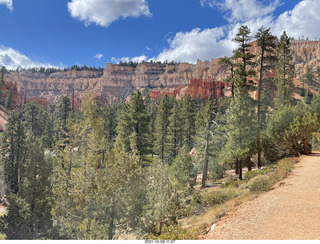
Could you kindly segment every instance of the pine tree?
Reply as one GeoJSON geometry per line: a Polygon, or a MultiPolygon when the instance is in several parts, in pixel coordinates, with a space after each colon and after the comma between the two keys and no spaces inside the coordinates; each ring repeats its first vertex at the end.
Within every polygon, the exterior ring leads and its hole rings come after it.
{"type": "MultiPolygon", "coordinates": [[[[310,104],[312,99],[312,94],[310,94],[310,88],[313,88],[315,84],[316,83],[313,68],[308,65],[307,64],[304,76],[305,82],[307,84],[307,88],[306,90],[305,95],[304,99],[307,104],[310,104]]],[[[303,87],[304,91],[305,91],[305,90],[303,87]]]]}
{"type": "Polygon", "coordinates": [[[180,106],[178,101],[175,101],[173,107],[171,111],[171,114],[169,118],[168,135],[167,137],[168,139],[169,150],[171,155],[171,158],[175,158],[177,156],[182,145],[183,125],[181,110],[181,106],[180,106]]]}
{"type": "Polygon", "coordinates": [[[247,85],[248,82],[251,83],[253,82],[249,78],[255,75],[255,70],[251,69],[255,64],[253,61],[255,55],[249,52],[249,48],[253,45],[249,44],[249,43],[252,38],[250,35],[251,31],[250,30],[247,26],[241,26],[233,41],[237,42],[239,47],[232,52],[234,53],[233,58],[234,60],[238,60],[240,61],[235,63],[236,68],[235,75],[238,75],[238,80],[240,77],[241,81],[240,85],[247,85]]]}
{"type": "Polygon", "coordinates": [[[261,112],[262,114],[261,108],[262,98],[261,100],[264,78],[265,80],[265,72],[271,68],[272,64],[275,60],[275,56],[273,55],[275,47],[275,43],[276,37],[270,34],[270,28],[265,29],[262,25],[255,37],[257,39],[256,43],[259,48],[259,73],[258,88],[257,111],[257,126],[258,130],[257,137],[258,161],[258,168],[261,168],[262,164],[261,163],[261,112]]]}
{"type": "Polygon", "coordinates": [[[157,114],[155,124],[155,151],[159,156],[162,162],[169,156],[168,143],[167,137],[168,133],[169,119],[172,107],[169,97],[166,95],[161,99],[160,104],[157,110],[157,114]]]}
{"type": "Polygon", "coordinates": [[[254,125],[255,119],[254,102],[252,98],[249,96],[248,91],[245,86],[241,85],[242,81],[241,77],[235,76],[235,95],[231,103],[230,111],[228,115],[227,122],[227,136],[228,140],[226,145],[224,149],[229,160],[235,160],[235,165],[239,170],[239,179],[242,179],[242,168],[245,162],[252,153],[252,149],[255,148],[254,144],[254,139],[256,135],[254,128],[256,127],[254,125]]]}
{"type": "Polygon", "coordinates": [[[6,67],[4,66],[2,66],[0,72],[0,103],[1,105],[5,105],[4,102],[4,96],[3,98],[4,94],[2,93],[2,89],[5,83],[5,75],[7,72],[6,67]]]}
{"type": "Polygon", "coordinates": [[[251,40],[249,27],[245,26],[241,26],[236,36],[233,40],[237,42],[239,47],[234,52],[234,58],[240,61],[234,65],[238,68],[235,72],[234,82],[235,86],[234,98],[233,98],[228,116],[227,129],[227,133],[228,141],[225,147],[226,152],[229,156],[229,160],[235,160],[236,173],[239,168],[239,179],[242,179],[242,170],[243,164],[248,158],[253,147],[253,140],[254,136],[253,132],[254,124],[253,126],[254,118],[254,104],[253,100],[249,95],[249,90],[252,88],[247,84],[252,82],[248,79],[256,73],[250,68],[256,64],[252,61],[255,56],[248,51],[250,46],[249,41],[251,40]]]}
{"type": "Polygon", "coordinates": [[[7,110],[9,110],[13,109],[13,89],[11,85],[9,92],[6,97],[5,106],[7,110]]]}
{"type": "Polygon", "coordinates": [[[218,62],[219,64],[227,66],[229,69],[230,67],[230,75],[231,76],[227,77],[226,81],[231,83],[231,97],[234,97],[234,85],[233,81],[234,75],[234,69],[235,67],[233,59],[225,56],[222,58],[220,58],[218,62]]]}
{"type": "Polygon", "coordinates": [[[117,140],[121,140],[123,143],[126,151],[129,152],[131,151],[130,141],[130,137],[134,134],[136,135],[136,143],[139,156],[141,163],[144,156],[151,152],[151,148],[150,137],[149,129],[150,115],[147,113],[143,98],[139,90],[137,90],[131,98],[129,103],[125,104],[120,114],[119,121],[117,128],[118,135],[117,140]]]}
{"type": "Polygon", "coordinates": [[[294,87],[293,81],[294,73],[294,67],[291,63],[292,59],[292,55],[290,53],[290,40],[285,31],[280,39],[279,43],[276,49],[278,54],[278,60],[276,63],[276,82],[275,82],[277,90],[276,93],[276,97],[274,100],[275,105],[275,109],[279,109],[288,104],[293,104],[294,101],[292,96],[294,87]]]}
{"type": "Polygon", "coordinates": [[[211,145],[214,134],[212,128],[219,126],[216,122],[215,120],[217,107],[216,108],[215,102],[210,99],[206,102],[206,106],[199,111],[197,115],[196,128],[197,126],[197,133],[196,140],[199,145],[197,148],[203,159],[202,183],[203,188],[206,186],[205,183],[208,177],[208,169],[209,155],[209,151],[212,151],[211,145]]]}
{"type": "Polygon", "coordinates": [[[35,136],[39,137],[43,134],[41,132],[42,128],[40,128],[44,125],[40,124],[40,115],[39,117],[40,111],[40,107],[37,102],[38,101],[31,101],[25,105],[23,111],[24,123],[27,129],[31,130],[32,132],[35,136]]]}
{"type": "Polygon", "coordinates": [[[183,127],[183,144],[186,145],[190,151],[193,147],[194,143],[195,129],[195,106],[194,102],[191,97],[190,94],[186,94],[182,102],[182,120],[184,124],[183,127]]]}
{"type": "Polygon", "coordinates": [[[6,125],[6,129],[4,133],[4,140],[2,144],[2,159],[4,167],[5,172],[5,181],[9,187],[9,191],[15,194],[17,194],[19,190],[19,185],[21,177],[21,168],[25,164],[26,148],[26,143],[25,139],[26,137],[24,127],[21,122],[19,118],[19,114],[17,112],[13,111],[10,115],[8,122],[6,125]]]}

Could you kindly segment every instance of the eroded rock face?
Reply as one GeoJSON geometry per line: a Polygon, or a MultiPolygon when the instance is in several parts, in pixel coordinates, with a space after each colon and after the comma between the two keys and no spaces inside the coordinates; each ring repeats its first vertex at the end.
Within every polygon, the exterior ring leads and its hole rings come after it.
{"type": "Polygon", "coordinates": [[[209,98],[213,98],[217,99],[221,97],[223,94],[223,89],[225,88],[225,84],[223,82],[215,80],[211,78],[211,79],[204,80],[200,79],[191,79],[189,84],[186,86],[180,86],[176,88],[155,89],[150,91],[150,97],[154,100],[156,100],[159,96],[162,97],[166,95],[175,97],[175,98],[179,99],[183,97],[187,94],[190,94],[191,98],[195,98],[199,94],[201,99],[209,98]]]}
{"type": "MultiPolygon", "coordinates": [[[[190,93],[193,97],[197,92],[204,96],[211,96],[213,91],[209,84],[217,85],[214,92],[220,92],[214,96],[221,96],[221,90],[222,86],[220,82],[224,80],[229,73],[229,68],[218,64],[218,59],[212,59],[210,62],[198,60],[196,64],[181,63],[179,64],[169,64],[149,63],[143,62],[134,67],[126,67],[114,64],[106,64],[104,71],[77,71],[73,70],[64,72],[56,72],[48,76],[40,73],[24,72],[11,72],[6,78],[7,81],[16,83],[19,91],[29,97],[39,97],[46,98],[49,103],[54,103],[63,95],[74,95],[81,98],[87,90],[91,90],[96,96],[100,96],[106,101],[111,102],[116,99],[125,98],[132,94],[135,89],[141,89],[149,88],[153,97],[157,93],[166,92],[180,96],[180,94],[190,93]]],[[[316,67],[320,58],[320,41],[292,41],[292,46],[293,62],[303,73],[306,63],[316,67]]]]}

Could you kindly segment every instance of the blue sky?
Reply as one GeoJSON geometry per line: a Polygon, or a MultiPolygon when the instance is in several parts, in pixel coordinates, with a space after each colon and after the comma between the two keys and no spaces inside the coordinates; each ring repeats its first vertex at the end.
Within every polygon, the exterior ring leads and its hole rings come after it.
{"type": "Polygon", "coordinates": [[[318,13],[320,9],[320,0],[44,0],[0,0],[0,65],[6,65],[8,68],[42,66],[68,67],[75,64],[82,65],[103,67],[108,62],[152,60],[160,61],[164,60],[195,63],[197,59],[204,60],[231,55],[235,44],[231,41],[241,24],[247,24],[254,34],[261,25],[270,26],[275,35],[280,36],[284,29],[289,35],[297,38],[304,36],[313,39],[320,37],[320,17],[318,13]]]}

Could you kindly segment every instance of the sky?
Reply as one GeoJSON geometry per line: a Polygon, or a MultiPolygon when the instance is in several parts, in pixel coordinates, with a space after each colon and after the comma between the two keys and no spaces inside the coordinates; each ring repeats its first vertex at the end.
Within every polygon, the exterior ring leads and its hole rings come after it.
{"type": "Polygon", "coordinates": [[[303,37],[311,40],[320,39],[320,0],[44,0],[0,0],[0,66],[4,65],[9,69],[37,67],[69,67],[73,65],[104,67],[106,63],[118,63],[122,61],[170,61],[194,63],[199,59],[203,61],[224,56],[231,56],[236,45],[232,40],[241,25],[246,25],[250,28],[253,37],[261,26],[270,27],[273,34],[280,37],[284,29],[290,37],[298,39],[303,37]]]}

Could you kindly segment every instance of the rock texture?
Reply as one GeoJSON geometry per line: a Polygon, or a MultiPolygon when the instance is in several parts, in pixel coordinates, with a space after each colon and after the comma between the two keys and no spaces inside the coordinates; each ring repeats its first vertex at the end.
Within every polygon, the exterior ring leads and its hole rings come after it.
{"type": "MultiPolygon", "coordinates": [[[[64,72],[56,72],[48,76],[39,73],[25,72],[12,72],[6,77],[7,81],[12,82],[16,84],[20,93],[24,94],[28,97],[39,97],[46,98],[50,104],[57,101],[61,95],[74,95],[80,99],[87,90],[91,90],[96,96],[100,96],[104,101],[111,102],[116,99],[125,98],[132,94],[135,89],[146,89],[151,90],[152,97],[165,93],[172,94],[179,97],[189,92],[194,97],[198,91],[202,97],[207,96],[212,96],[213,92],[217,96],[221,96],[222,88],[221,82],[225,78],[229,71],[226,67],[218,64],[218,59],[211,59],[213,60],[203,62],[198,60],[196,64],[181,63],[179,64],[166,64],[142,62],[135,67],[123,66],[107,63],[104,71],[77,71],[73,70],[64,72]]],[[[320,58],[320,41],[292,41],[292,45],[293,63],[301,70],[300,77],[305,69],[306,63],[313,67],[317,66],[320,58]]]]}

